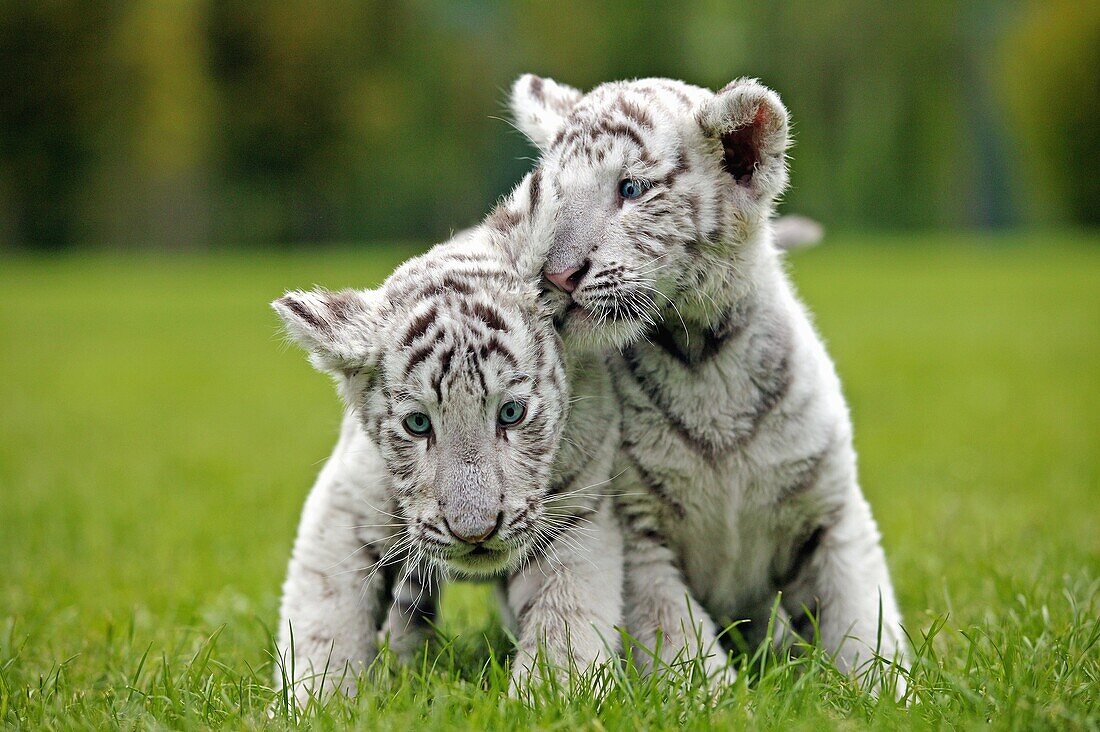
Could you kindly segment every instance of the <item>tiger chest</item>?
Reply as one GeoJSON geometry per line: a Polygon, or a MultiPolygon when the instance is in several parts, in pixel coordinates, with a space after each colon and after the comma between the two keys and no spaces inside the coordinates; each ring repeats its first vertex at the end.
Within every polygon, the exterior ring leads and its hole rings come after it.
{"type": "Polygon", "coordinates": [[[792,529],[787,507],[774,505],[772,483],[777,479],[771,451],[763,448],[766,439],[723,446],[720,425],[730,412],[732,400],[717,393],[713,399],[675,399],[675,384],[664,385],[672,407],[647,393],[645,387],[625,366],[617,370],[617,389],[624,406],[623,455],[638,484],[629,488],[647,492],[660,507],[660,523],[696,596],[717,617],[757,610],[774,593],[774,561],[792,529]],[[680,416],[686,405],[695,412],[694,431],[680,416]],[[713,438],[707,443],[703,426],[710,424],[713,438]]]}

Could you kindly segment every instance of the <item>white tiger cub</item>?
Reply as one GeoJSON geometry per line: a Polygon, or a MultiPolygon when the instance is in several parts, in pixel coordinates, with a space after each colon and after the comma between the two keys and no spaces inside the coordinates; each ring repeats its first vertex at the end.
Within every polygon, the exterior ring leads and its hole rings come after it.
{"type": "MultiPolygon", "coordinates": [[[[537,247],[510,241],[496,228],[481,226],[402,265],[376,291],[292,292],[272,303],[293,339],[305,348],[316,368],[334,376],[348,407],[338,444],[307,499],[284,586],[280,625],[278,682],[291,681],[299,703],[335,687],[354,695],[356,675],[374,659],[385,613],[395,646],[413,648],[434,616],[438,574],[480,577],[506,576],[507,604],[518,627],[519,656],[513,666],[513,689],[535,671],[538,650],[552,668],[587,668],[614,653],[621,613],[621,542],[610,501],[603,498],[619,438],[620,416],[601,357],[563,352],[549,314],[539,299],[538,276],[541,259],[525,266],[506,252],[528,257],[537,247]]],[[[505,205],[527,209],[530,204],[530,180],[523,181],[505,205]]],[[[503,205],[488,221],[510,221],[514,215],[503,205]]],[[[510,237],[523,236],[519,228],[510,226],[510,237]]]]}
{"type": "MultiPolygon", "coordinates": [[[[833,364],[785,274],[771,231],[775,201],[787,186],[788,113],[776,94],[752,79],[737,79],[717,93],[673,80],[651,79],[605,84],[587,93],[528,74],[514,84],[511,104],[516,124],[542,151],[533,179],[542,190],[537,214],[557,222],[545,268],[564,341],[615,348],[609,361],[624,414],[617,509],[624,526],[627,628],[651,647],[663,633],[662,659],[714,650],[717,627],[748,619],[738,630],[759,639],[777,594],[793,628],[812,638],[807,609],[817,618],[820,641],[843,671],[855,672],[875,654],[904,660],[906,644],[878,530],[858,485],[849,414],[833,364]]],[[[707,671],[721,674],[725,657],[712,652],[707,671]]]]}

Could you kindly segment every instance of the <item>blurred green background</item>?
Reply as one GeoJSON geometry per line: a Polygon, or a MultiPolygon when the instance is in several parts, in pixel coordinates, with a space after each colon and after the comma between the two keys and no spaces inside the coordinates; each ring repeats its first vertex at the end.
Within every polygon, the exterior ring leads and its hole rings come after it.
{"type": "MultiPolygon", "coordinates": [[[[370,249],[320,247],[256,256],[254,252],[10,257],[0,274],[0,728],[108,729],[267,728],[271,680],[269,632],[277,623],[279,591],[303,499],[335,440],[342,411],[330,380],[312,371],[300,351],[285,346],[267,302],[287,287],[374,285],[418,247],[389,245],[370,249]]],[[[1100,449],[1100,235],[1027,233],[1011,235],[836,235],[792,259],[793,275],[837,362],[854,415],[863,487],[879,521],[907,626],[916,638],[946,618],[934,658],[913,677],[924,701],[905,709],[881,709],[834,674],[820,673],[735,691],[701,708],[672,694],[617,694],[605,706],[576,701],[534,711],[505,703],[502,682],[488,670],[489,648],[507,653],[489,586],[460,583],[445,590],[441,631],[458,646],[411,683],[399,677],[319,729],[628,730],[671,729],[1097,729],[1100,725],[1100,449]]]]}
{"type": "Polygon", "coordinates": [[[462,639],[458,655],[401,693],[366,698],[365,728],[589,728],[732,728],[833,729],[843,720],[891,730],[915,720],[927,728],[1097,728],[1100,625],[1100,227],[1100,3],[1095,0],[960,0],[652,3],[291,0],[0,0],[0,727],[262,727],[269,724],[270,639],[281,580],[303,498],[335,439],[341,409],[330,384],[282,342],[268,302],[289,287],[377,285],[399,261],[479,218],[531,165],[534,151],[506,121],[506,91],[517,75],[530,70],[585,89],[614,78],[667,75],[715,88],[740,75],[755,75],[780,92],[793,115],[792,185],[782,209],[821,219],[830,233],[820,247],[791,257],[792,273],[838,363],[855,419],[863,485],[879,520],[908,627],[916,634],[949,622],[913,683],[927,703],[887,713],[828,674],[774,693],[737,692],[734,700],[683,716],[674,699],[564,705],[550,716],[498,704],[500,691],[486,672],[486,630],[505,651],[486,588],[459,585],[444,597],[443,630],[462,639]]]}
{"type": "Polygon", "coordinates": [[[506,91],[517,74],[532,71],[586,89],[602,81],[639,76],[671,76],[715,88],[740,75],[757,76],[779,91],[792,111],[797,146],[787,207],[841,228],[1004,227],[1018,225],[1090,225],[1100,223],[1100,191],[1095,174],[1100,146],[1100,4],[1093,0],[819,0],[799,2],[491,2],[487,0],[281,0],[0,1],[0,247],[44,249],[79,246],[182,248],[392,239],[437,240],[474,221],[529,168],[531,150],[505,120],[506,91]]]}

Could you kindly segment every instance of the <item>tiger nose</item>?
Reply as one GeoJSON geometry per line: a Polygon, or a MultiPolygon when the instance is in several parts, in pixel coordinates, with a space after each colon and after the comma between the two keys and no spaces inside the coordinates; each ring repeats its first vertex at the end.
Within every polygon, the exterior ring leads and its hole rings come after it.
{"type": "Polygon", "coordinates": [[[590,264],[586,262],[579,267],[571,268],[558,272],[545,271],[545,275],[548,280],[567,293],[572,293],[576,288],[589,269],[590,264]]]}
{"type": "Polygon", "coordinates": [[[501,510],[492,522],[471,520],[468,516],[464,520],[456,521],[454,525],[444,516],[444,525],[453,536],[460,541],[470,544],[479,544],[488,540],[497,533],[501,526],[504,515],[501,510]]]}

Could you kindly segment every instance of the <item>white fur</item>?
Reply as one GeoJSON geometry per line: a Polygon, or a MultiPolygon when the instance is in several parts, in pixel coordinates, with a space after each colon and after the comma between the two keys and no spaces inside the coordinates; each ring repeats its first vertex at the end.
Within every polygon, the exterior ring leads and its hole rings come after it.
{"type": "MultiPolygon", "coordinates": [[[[527,230],[498,231],[484,225],[405,264],[377,292],[290,293],[274,304],[293,338],[307,349],[315,366],[336,377],[348,406],[338,443],[307,499],[284,585],[279,631],[277,683],[290,682],[299,703],[334,690],[354,695],[357,680],[377,654],[379,634],[405,655],[420,648],[429,630],[441,574],[500,577],[519,625],[519,656],[513,668],[513,689],[518,691],[537,670],[531,661],[541,653],[555,673],[588,668],[615,652],[622,613],[621,540],[605,494],[618,442],[619,414],[601,358],[588,353],[563,353],[539,300],[530,265],[505,259],[508,253],[533,251],[513,242],[527,230]],[[481,545],[504,558],[483,568],[453,532],[459,523],[494,525],[500,530],[481,545]],[[501,399],[523,400],[529,416],[515,429],[496,428],[495,411],[501,399]],[[408,434],[400,419],[411,408],[432,415],[432,441],[408,434]]],[[[502,206],[526,205],[526,182],[502,206]]]]}
{"type": "Polygon", "coordinates": [[[821,642],[844,672],[858,670],[875,653],[904,660],[907,650],[879,533],[858,484],[850,418],[835,369],[785,273],[772,231],[775,200],[787,186],[788,113],[776,94],[752,79],[738,79],[717,93],[662,78],[605,84],[580,98],[569,113],[555,107],[555,117],[537,116],[529,80],[515,87],[516,122],[544,151],[536,171],[547,190],[533,219],[552,222],[546,271],[584,273],[571,295],[550,291],[566,341],[613,348],[609,361],[624,410],[623,447],[617,467],[618,510],[625,532],[627,626],[650,649],[662,634],[662,660],[709,653],[707,672],[723,675],[725,659],[716,638],[717,628],[739,620],[750,639],[761,638],[777,593],[782,593],[782,614],[805,632],[804,607],[811,607],[819,622],[821,642]],[[647,181],[646,193],[632,201],[617,197],[618,182],[626,177],[647,181]],[[562,120],[555,130],[545,120],[562,120]]]}

